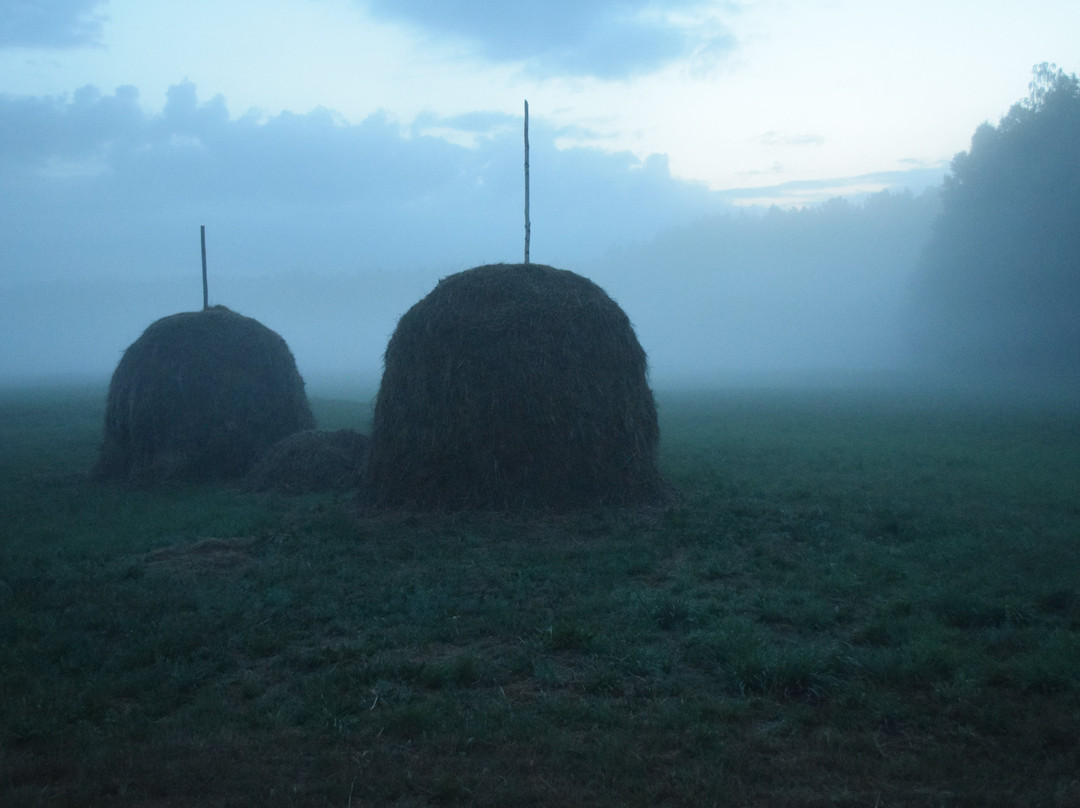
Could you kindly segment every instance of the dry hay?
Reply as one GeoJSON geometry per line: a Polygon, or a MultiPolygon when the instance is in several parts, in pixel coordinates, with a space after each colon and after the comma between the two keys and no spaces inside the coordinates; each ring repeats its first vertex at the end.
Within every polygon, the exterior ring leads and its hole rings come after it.
{"type": "Polygon", "coordinates": [[[361,491],[362,506],[370,510],[546,509],[561,510],[597,505],[651,504],[663,500],[668,491],[656,468],[659,433],[654,397],[648,385],[646,357],[624,312],[599,286],[574,273],[540,264],[478,266],[446,278],[401,318],[386,350],[384,372],[375,407],[368,461],[361,491]]]}
{"type": "Polygon", "coordinates": [[[201,311],[176,314],[156,321],[124,352],[111,380],[105,414],[104,439],[96,471],[102,477],[144,483],[165,480],[239,479],[266,449],[286,435],[315,426],[302,379],[286,343],[280,336],[257,321],[220,306],[201,311]]]}
{"type": "Polygon", "coordinates": [[[244,480],[244,487],[254,491],[293,494],[345,491],[357,487],[367,449],[367,437],[353,430],[345,429],[336,431],[307,430],[288,436],[272,446],[250,470],[244,480]]]}

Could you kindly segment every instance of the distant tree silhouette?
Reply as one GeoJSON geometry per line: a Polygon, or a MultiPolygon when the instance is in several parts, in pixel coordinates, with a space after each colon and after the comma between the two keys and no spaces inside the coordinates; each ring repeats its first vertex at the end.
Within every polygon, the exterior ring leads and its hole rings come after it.
{"type": "Polygon", "coordinates": [[[1080,82],[1049,63],[1034,67],[1029,96],[1013,106],[996,127],[984,122],[974,133],[969,151],[956,155],[942,190],[942,210],[921,261],[914,294],[920,343],[930,355],[959,370],[1006,376],[1045,374],[1057,376],[1080,372],[1080,82]]]}

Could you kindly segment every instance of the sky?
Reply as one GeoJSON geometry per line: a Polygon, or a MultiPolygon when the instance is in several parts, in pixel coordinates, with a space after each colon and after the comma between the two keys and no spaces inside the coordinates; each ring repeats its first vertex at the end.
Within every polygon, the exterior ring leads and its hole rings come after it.
{"type": "MultiPolygon", "coordinates": [[[[711,238],[694,223],[749,207],[795,208],[887,190],[920,193],[937,185],[980,123],[997,120],[1026,93],[1033,65],[1047,60],[1076,73],[1080,5],[1070,0],[909,0],[905,3],[870,0],[554,0],[541,4],[430,0],[0,0],[0,345],[0,377],[109,372],[123,349],[155,318],[201,305],[198,229],[207,226],[213,300],[257,317],[286,337],[303,368],[358,368],[372,376],[397,317],[441,276],[482,263],[520,260],[523,239],[522,116],[525,98],[530,108],[532,259],[595,276],[628,311],[660,377],[679,350],[677,321],[663,319],[648,277],[699,304],[695,289],[714,284],[701,249],[711,238]],[[664,255],[694,255],[699,267],[677,266],[664,255]]],[[[744,358],[713,350],[716,367],[805,366],[807,334],[787,337],[746,345],[744,358]]],[[[820,348],[821,366],[850,361],[850,352],[820,348]]],[[[771,289],[738,282],[745,300],[768,298],[771,289]]],[[[737,270],[746,278],[758,252],[748,250],[737,270]]],[[[859,340],[839,333],[819,345],[859,340]]],[[[713,330],[718,345],[735,331],[713,330]]]]}

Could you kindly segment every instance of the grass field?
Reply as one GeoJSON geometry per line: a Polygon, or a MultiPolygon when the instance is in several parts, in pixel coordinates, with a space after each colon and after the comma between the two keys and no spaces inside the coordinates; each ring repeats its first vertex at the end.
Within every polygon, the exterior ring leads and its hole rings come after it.
{"type": "MultiPolygon", "coordinates": [[[[0,394],[0,805],[156,806],[223,805],[371,806],[477,805],[1080,806],[1080,408],[965,403],[869,392],[747,389],[696,395],[660,393],[663,472],[682,495],[676,505],[656,511],[594,511],[543,517],[488,515],[356,517],[352,496],[275,497],[210,486],[131,490],[86,479],[100,440],[105,389],[55,389],[0,394]]],[[[368,404],[315,399],[320,427],[367,427],[368,404]]]]}

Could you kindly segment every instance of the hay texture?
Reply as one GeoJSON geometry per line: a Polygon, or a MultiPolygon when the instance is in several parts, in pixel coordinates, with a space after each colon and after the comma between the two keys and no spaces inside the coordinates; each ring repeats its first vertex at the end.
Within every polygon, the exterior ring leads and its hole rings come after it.
{"type": "Polygon", "coordinates": [[[646,357],[624,312],[599,286],[574,273],[542,265],[499,265],[477,267],[446,278],[401,318],[386,350],[384,372],[375,407],[368,460],[361,492],[362,507],[369,509],[459,510],[464,509],[529,509],[562,510],[595,505],[652,503],[663,499],[667,490],[655,467],[659,434],[654,398],[648,385],[646,357]]]}
{"type": "Polygon", "coordinates": [[[352,430],[345,429],[334,431],[305,430],[286,437],[272,446],[262,458],[256,462],[244,479],[244,487],[249,490],[292,495],[321,492],[343,492],[357,487],[367,451],[367,436],[352,430]]]}
{"type": "Polygon", "coordinates": [[[104,439],[96,472],[100,477],[146,483],[168,480],[216,480],[240,478],[257,458],[284,436],[315,426],[295,360],[282,337],[258,322],[219,305],[203,311],[176,314],[156,321],[124,352],[110,383],[105,417],[104,439]]]}

